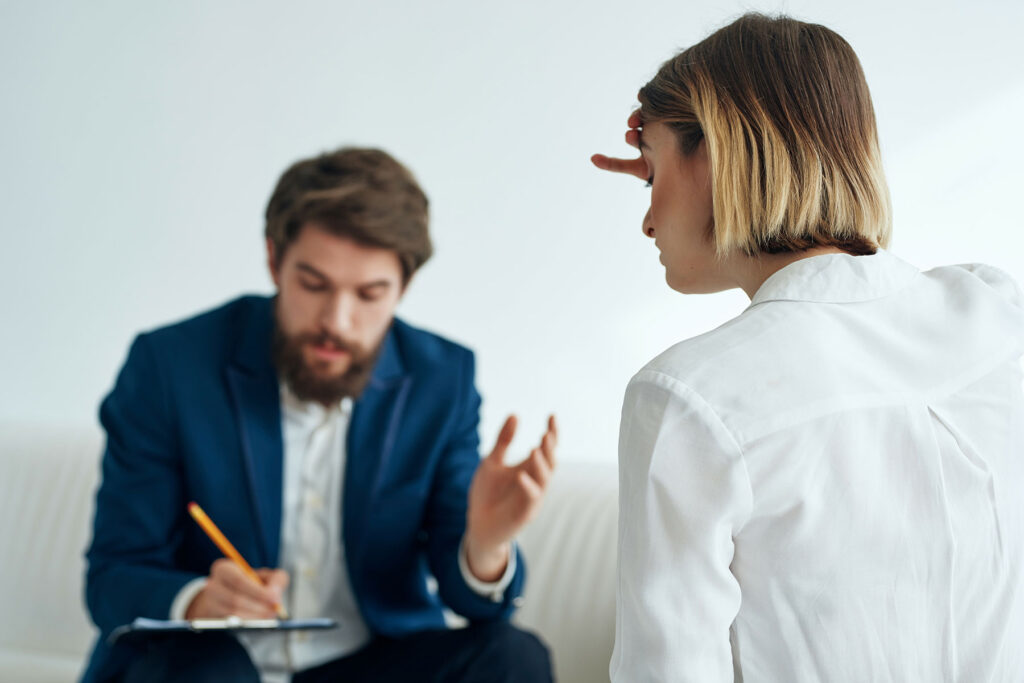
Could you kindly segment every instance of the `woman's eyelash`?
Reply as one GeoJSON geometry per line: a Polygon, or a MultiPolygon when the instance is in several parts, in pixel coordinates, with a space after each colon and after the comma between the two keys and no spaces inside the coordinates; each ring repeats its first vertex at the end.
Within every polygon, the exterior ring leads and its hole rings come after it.
{"type": "Polygon", "coordinates": [[[652,187],[653,183],[653,175],[647,178],[646,182],[645,187],[650,188],[652,187]]]}

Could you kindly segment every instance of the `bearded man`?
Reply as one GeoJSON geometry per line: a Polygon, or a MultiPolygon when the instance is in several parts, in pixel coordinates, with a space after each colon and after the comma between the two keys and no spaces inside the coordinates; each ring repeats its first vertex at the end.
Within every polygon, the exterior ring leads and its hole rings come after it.
{"type": "Polygon", "coordinates": [[[535,513],[555,463],[556,432],[553,417],[541,442],[520,465],[502,463],[516,424],[508,418],[489,457],[479,460],[479,395],[474,386],[474,360],[471,351],[394,318],[395,310],[414,273],[431,256],[426,197],[408,170],[381,150],[347,148],[296,163],[283,174],[267,206],[265,231],[269,269],[278,293],[274,298],[247,296],[185,321],[138,336],[99,416],[107,435],[86,577],[86,604],[100,632],[84,681],[493,681],[550,681],[549,654],[537,638],[507,623],[524,585],[525,567],[512,539],[535,513]],[[135,619],[272,618],[281,607],[294,617],[331,617],[339,623],[335,630],[236,636],[192,633],[108,642],[112,630],[135,619]],[[257,583],[218,551],[186,512],[189,501],[198,503],[260,575],[257,583]],[[467,628],[449,628],[452,612],[465,618],[467,628]]]}

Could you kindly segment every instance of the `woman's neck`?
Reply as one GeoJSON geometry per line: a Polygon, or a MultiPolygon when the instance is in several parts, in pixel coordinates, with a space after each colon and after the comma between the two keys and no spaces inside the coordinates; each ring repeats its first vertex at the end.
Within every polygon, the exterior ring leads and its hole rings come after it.
{"type": "Polygon", "coordinates": [[[752,300],[757,291],[769,277],[786,266],[801,260],[815,256],[829,254],[845,254],[846,252],[836,247],[819,247],[804,251],[773,254],[762,254],[752,257],[745,256],[737,258],[732,269],[734,279],[752,300]]]}

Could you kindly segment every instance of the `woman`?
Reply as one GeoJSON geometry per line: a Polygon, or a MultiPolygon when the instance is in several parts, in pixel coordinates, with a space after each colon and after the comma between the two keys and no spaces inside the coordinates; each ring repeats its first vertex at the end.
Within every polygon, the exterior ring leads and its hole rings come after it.
{"type": "Polygon", "coordinates": [[[673,346],[645,366],[627,386],[620,435],[620,575],[612,681],[969,681],[1024,681],[1024,579],[1024,407],[1019,360],[1024,350],[1024,315],[1020,290],[1005,274],[983,265],[944,267],[923,273],[883,250],[890,238],[890,207],[869,93],[856,55],[841,37],[820,25],[748,14],[665,63],[641,92],[626,140],[642,150],[639,160],[593,157],[597,166],[646,178],[653,188],[642,230],[657,246],[669,286],[686,294],[742,287],[752,303],[741,315],[715,330],[673,346]]]}

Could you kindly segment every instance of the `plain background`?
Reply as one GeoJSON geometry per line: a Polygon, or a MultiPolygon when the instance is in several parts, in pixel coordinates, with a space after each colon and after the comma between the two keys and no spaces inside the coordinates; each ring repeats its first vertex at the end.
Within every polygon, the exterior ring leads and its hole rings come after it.
{"type": "Polygon", "coordinates": [[[518,412],[523,422],[516,455],[526,455],[550,411],[561,418],[563,458],[614,461],[622,393],[631,374],[668,345],[712,328],[741,312],[748,303],[741,291],[686,297],[667,289],[654,246],[639,233],[649,191],[638,181],[599,172],[588,162],[591,153],[629,154],[621,136],[637,90],[665,59],[747,10],[781,11],[834,28],[858,51],[872,89],[895,210],[894,253],[922,267],[984,260],[1024,281],[1024,221],[1017,206],[1024,191],[1024,79],[1020,43],[1024,27],[1024,4],[1016,0],[962,3],[822,2],[645,2],[631,10],[627,3],[513,2],[208,2],[142,3],[123,1],[0,3],[0,182],[4,259],[0,272],[0,419],[91,423],[135,333],[189,316],[245,292],[271,292],[261,235],[264,204],[280,172],[294,160],[345,144],[383,147],[411,166],[431,198],[436,256],[413,281],[399,315],[475,348],[484,403],[481,437],[488,450],[506,413],[518,412]]]}

